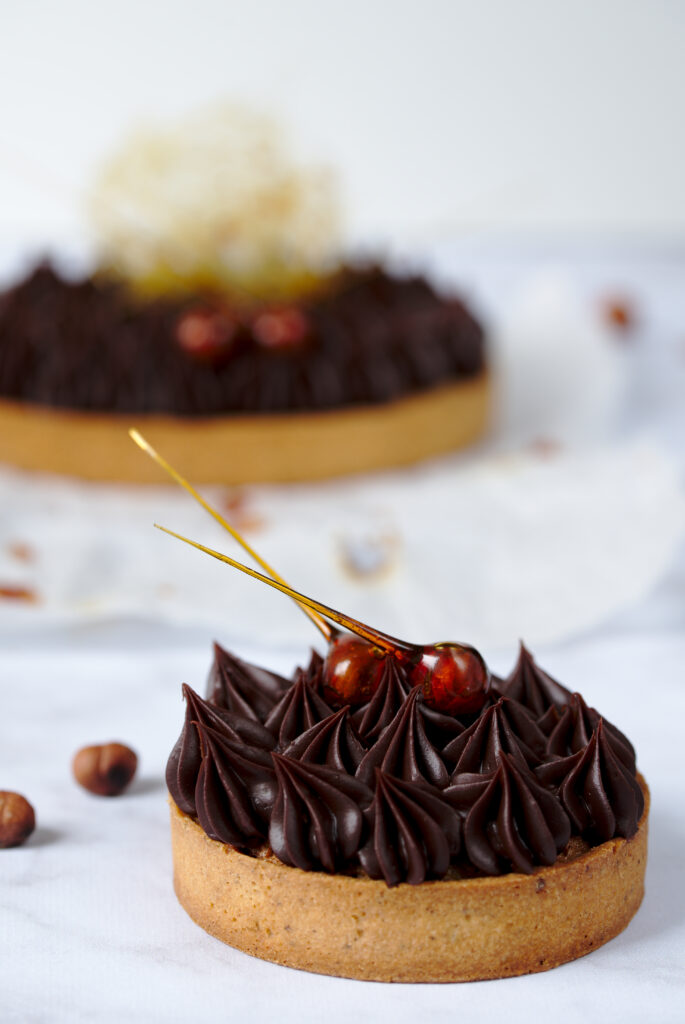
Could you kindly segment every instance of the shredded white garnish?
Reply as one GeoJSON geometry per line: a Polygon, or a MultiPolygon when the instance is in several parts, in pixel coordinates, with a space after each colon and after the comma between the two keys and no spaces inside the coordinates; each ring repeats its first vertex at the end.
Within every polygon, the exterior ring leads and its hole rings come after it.
{"type": "Polygon", "coordinates": [[[134,280],[168,276],[172,278],[217,277],[224,280],[269,277],[279,268],[314,272],[333,261],[340,236],[339,202],[333,174],[325,168],[305,167],[297,162],[280,124],[269,115],[236,103],[221,103],[167,127],[147,127],[136,132],[109,161],[94,184],[89,203],[90,215],[100,241],[103,259],[134,280]]]}

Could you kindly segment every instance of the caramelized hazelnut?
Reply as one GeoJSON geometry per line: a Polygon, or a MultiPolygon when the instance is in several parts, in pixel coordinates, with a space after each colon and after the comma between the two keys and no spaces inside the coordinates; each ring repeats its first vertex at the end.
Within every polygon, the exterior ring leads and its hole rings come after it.
{"type": "Polygon", "coordinates": [[[308,320],[298,308],[284,308],[265,311],[257,315],[252,324],[252,330],[255,337],[262,346],[268,349],[283,349],[294,348],[302,344],[307,337],[309,330],[308,320]]]}
{"type": "Polygon", "coordinates": [[[120,743],[112,742],[107,744],[84,747],[77,752],[73,760],[73,773],[77,782],[91,793],[102,796],[116,796],[122,793],[134,777],[138,760],[135,751],[120,743]]]}
{"type": "Polygon", "coordinates": [[[603,312],[604,318],[608,325],[620,332],[628,333],[635,327],[637,318],[635,310],[630,300],[626,298],[618,296],[610,296],[603,302],[603,312]]]}
{"type": "Polygon", "coordinates": [[[22,845],[35,829],[35,814],[32,805],[22,796],[16,792],[6,791],[0,791],[0,848],[7,848],[22,845]]]}
{"type": "Polygon", "coordinates": [[[196,308],[186,311],[179,320],[176,326],[176,339],[179,345],[189,356],[198,361],[213,364],[221,361],[229,355],[236,341],[240,326],[237,320],[228,310],[196,308]]]}

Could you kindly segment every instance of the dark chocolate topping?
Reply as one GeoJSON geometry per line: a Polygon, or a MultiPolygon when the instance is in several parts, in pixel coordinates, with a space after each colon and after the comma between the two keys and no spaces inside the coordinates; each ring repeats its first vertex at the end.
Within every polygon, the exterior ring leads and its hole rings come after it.
{"type": "Polygon", "coordinates": [[[521,704],[508,698],[501,698],[498,702],[485,710],[475,722],[446,746],[442,752],[445,760],[454,766],[454,775],[462,773],[486,773],[496,770],[502,751],[510,754],[523,768],[538,765],[545,750],[545,737],[530,714],[521,704]]]}
{"type": "Polygon", "coordinates": [[[424,781],[440,788],[448,783],[447,769],[438,752],[428,739],[418,705],[420,698],[420,687],[415,687],[408,695],[395,717],[383,731],[360,763],[355,776],[368,785],[373,785],[376,769],[399,778],[414,782],[424,781]]]}
{"type": "MultiPolygon", "coordinates": [[[[592,734],[599,722],[601,717],[597,711],[587,705],[580,694],[573,693],[569,703],[562,710],[558,721],[548,738],[546,746],[547,755],[566,757],[584,749],[589,742],[592,734]]],[[[605,741],[609,743],[615,753],[633,775],[635,772],[635,750],[625,735],[608,721],[603,719],[605,741]]]]}
{"type": "Polygon", "coordinates": [[[592,842],[604,842],[617,836],[628,838],[635,834],[644,806],[644,795],[634,775],[621,760],[606,728],[606,723],[600,718],[587,746],[575,754],[539,767],[536,771],[537,778],[546,785],[556,784],[560,799],[577,831],[592,842]]]}
{"type": "Polygon", "coordinates": [[[319,722],[293,740],[283,751],[284,755],[302,761],[323,764],[349,774],[354,775],[364,755],[364,750],[349,722],[349,708],[345,707],[319,722]]]}
{"type": "Polygon", "coordinates": [[[567,704],[571,696],[571,692],[556,681],[539,667],[528,650],[521,642],[518,662],[508,678],[500,682],[498,688],[500,693],[517,701],[531,711],[536,718],[541,719],[552,708],[560,708],[567,704]]]}
{"type": "Polygon", "coordinates": [[[395,659],[389,657],[384,659],[382,673],[377,688],[369,702],[358,708],[353,715],[353,721],[360,737],[368,745],[374,742],[395,717],[406,699],[410,689],[405,679],[405,675],[395,659]]]}
{"type": "Polygon", "coordinates": [[[361,865],[371,878],[383,878],[390,887],[403,882],[418,884],[426,879],[443,877],[449,868],[451,858],[459,852],[461,825],[459,816],[437,789],[405,781],[378,771],[374,799],[366,814],[369,824],[370,837],[358,855],[361,865]]]}
{"type": "Polygon", "coordinates": [[[316,650],[312,649],[309,662],[304,671],[306,680],[312,687],[318,691],[323,677],[323,673],[324,659],[316,650]]]}
{"type": "Polygon", "coordinates": [[[0,396],[29,402],[89,410],[172,413],[185,416],[326,409],[385,401],[448,381],[477,375],[484,367],[483,331],[460,301],[441,298],[422,277],[395,277],[377,267],[340,271],[320,294],[301,301],[297,307],[236,309],[222,296],[171,297],[144,302],[136,299],[122,283],[97,277],[70,283],[47,265],[42,266],[0,297],[0,396]],[[265,315],[277,330],[264,332],[265,315]]]}
{"type": "Polygon", "coordinates": [[[180,810],[185,813],[196,816],[195,789],[202,758],[199,736],[193,722],[199,720],[192,703],[195,693],[183,683],[183,691],[186,703],[184,724],[180,735],[169,756],[166,767],[166,782],[169,793],[180,810]]]}
{"type": "Polygon", "coordinates": [[[363,819],[360,806],[371,801],[371,792],[362,783],[345,773],[326,767],[304,763],[275,753],[273,757],[278,781],[278,791],[269,827],[269,842],[275,855],[286,864],[306,870],[319,868],[332,873],[346,864],[357,852],[362,841],[363,819]]]}
{"type": "Polygon", "coordinates": [[[471,863],[486,875],[498,875],[510,870],[531,873],[536,864],[551,865],[570,838],[571,828],[568,816],[557,797],[538,783],[535,777],[509,754],[503,752],[499,755],[497,768],[487,775],[465,774],[458,776],[443,795],[457,808],[468,811],[464,824],[464,839],[465,851],[471,863]]]}
{"type": "Polygon", "coordinates": [[[198,723],[197,727],[202,749],[202,761],[196,784],[195,800],[198,822],[209,837],[240,849],[261,844],[267,833],[269,816],[276,796],[275,776],[270,754],[257,748],[235,743],[213,728],[198,723]]]}
{"type": "Polygon", "coordinates": [[[185,683],[182,688],[186,704],[185,721],[181,734],[168,759],[166,770],[167,787],[177,805],[184,813],[195,815],[195,786],[202,759],[200,742],[195,722],[210,726],[227,739],[237,744],[243,743],[266,750],[273,749],[275,739],[266,729],[253,720],[236,715],[219,708],[204,700],[185,683]]]}
{"type": "Polygon", "coordinates": [[[645,805],[635,774],[633,748],[623,734],[536,666],[524,648],[515,673],[496,687],[479,713],[461,719],[427,708],[418,686],[408,692],[404,674],[389,657],[373,699],[352,714],[346,706],[334,713],[320,695],[323,665],[315,654],[306,668],[296,670],[293,682],[250,665],[217,647],[208,702],[184,685],[187,706],[184,729],[169,758],[166,777],[171,795],[182,812],[194,816],[210,837],[247,852],[269,841],[277,858],[306,870],[364,872],[391,885],[443,877],[452,863],[463,875],[532,871],[535,865],[553,863],[573,832],[592,844],[634,834],[645,805]]]}
{"type": "Polygon", "coordinates": [[[318,693],[306,682],[304,674],[300,672],[294,683],[273,708],[264,722],[265,726],[277,739],[278,745],[283,749],[303,733],[314,725],[333,714],[332,710],[318,693]]]}
{"type": "Polygon", "coordinates": [[[207,687],[208,698],[212,703],[245,717],[261,722],[267,717],[274,706],[290,688],[290,681],[268,670],[250,664],[241,660],[215,643],[214,648],[214,659],[210,672],[207,687]]]}
{"type": "MultiPolygon", "coordinates": [[[[446,714],[428,706],[424,701],[420,701],[418,706],[424,722],[424,728],[429,739],[438,750],[443,751],[446,745],[463,733],[468,726],[464,723],[469,721],[472,716],[467,716],[463,719],[446,714]]],[[[489,702],[486,697],[486,706],[489,702]]]]}

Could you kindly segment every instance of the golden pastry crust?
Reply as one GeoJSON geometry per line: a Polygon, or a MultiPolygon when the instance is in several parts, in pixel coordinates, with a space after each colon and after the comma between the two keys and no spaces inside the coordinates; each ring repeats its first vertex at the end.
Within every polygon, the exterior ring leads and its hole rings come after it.
{"type": "Polygon", "coordinates": [[[404,465],[466,446],[483,434],[488,420],[490,380],[486,372],[474,378],[440,387],[389,403],[322,412],[191,418],[158,415],[89,413],[0,400],[0,461],[25,469],[53,472],[87,479],[159,484],[159,468],[141,456],[126,436],[129,427],[135,426],[176,464],[192,466],[194,478],[206,483],[235,484],[311,480],[404,465]]]}
{"type": "Polygon", "coordinates": [[[514,873],[497,877],[433,881],[389,888],[380,880],[302,871],[269,858],[249,857],[208,838],[199,826],[171,803],[171,825],[175,892],[190,917],[208,933],[247,953],[280,964],[327,975],[386,982],[449,982],[493,979],[543,971],[586,954],[622,932],[637,911],[643,899],[647,848],[648,788],[639,775],[646,806],[636,834],[629,840],[618,838],[528,875],[514,873]]]}

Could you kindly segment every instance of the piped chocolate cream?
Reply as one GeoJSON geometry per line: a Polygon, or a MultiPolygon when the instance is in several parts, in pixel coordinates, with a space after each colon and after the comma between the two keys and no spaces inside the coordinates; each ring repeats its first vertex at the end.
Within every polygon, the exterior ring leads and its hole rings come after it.
{"type": "Polygon", "coordinates": [[[457,298],[440,296],[422,276],[395,276],[380,267],[344,268],[322,282],[318,291],[288,305],[231,305],[226,296],[214,294],[171,295],[143,300],[120,280],[99,276],[70,281],[46,263],[0,295],[0,398],[64,408],[108,412],[166,413],[189,417],[244,413],[294,412],[344,408],[389,401],[440,385],[476,377],[485,369],[483,329],[457,298]]]}
{"type": "Polygon", "coordinates": [[[410,688],[401,665],[389,658],[374,695],[359,708],[333,707],[322,696],[322,660],[317,653],[289,680],[238,659],[217,645],[206,700],[185,685],[186,721],[167,765],[167,786],[179,810],[196,820],[209,837],[249,855],[271,856],[302,870],[367,875],[394,885],[431,879],[527,873],[568,854],[577,839],[584,848],[635,834],[645,804],[629,739],[582,699],[544,673],[523,645],[515,671],[505,680],[497,680],[480,713],[459,719],[427,707],[419,687],[410,688]]]}

